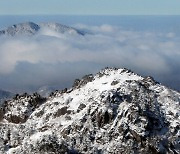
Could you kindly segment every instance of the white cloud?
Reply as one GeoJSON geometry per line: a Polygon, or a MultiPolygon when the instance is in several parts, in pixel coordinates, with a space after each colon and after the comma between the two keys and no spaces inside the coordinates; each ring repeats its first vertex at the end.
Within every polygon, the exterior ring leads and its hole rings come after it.
{"type": "MultiPolygon", "coordinates": [[[[57,71],[53,68],[61,67],[61,71],[65,68],[71,69],[65,65],[68,64],[72,64],[72,68],[76,69],[79,67],[73,65],[81,63],[80,70],[96,70],[100,67],[110,66],[127,67],[143,74],[157,75],[158,78],[163,80],[163,75],[165,74],[170,74],[180,66],[180,61],[179,63],[180,56],[179,37],[172,33],[161,33],[161,34],[150,32],[143,32],[129,31],[108,25],[97,26],[77,25],[77,27],[86,29],[94,34],[89,34],[82,36],[75,34],[61,34],[44,29],[37,35],[30,37],[17,37],[13,38],[7,37],[0,37],[0,76],[14,76],[14,82],[11,78],[11,83],[15,83],[17,79],[17,69],[20,74],[25,72],[24,69],[20,70],[18,68],[25,63],[29,63],[26,69],[30,72],[32,71],[30,65],[37,66],[32,69],[42,69],[40,70],[32,70],[39,73],[38,74],[41,79],[47,72],[49,80],[45,80],[39,84],[36,82],[38,86],[50,84],[50,79],[55,80],[60,83],[65,80],[62,76],[62,72],[67,79],[69,69],[63,72],[57,71]],[[48,71],[45,69],[49,64],[48,71]],[[42,66],[42,62],[47,65],[42,66]],[[59,80],[57,80],[57,76],[59,76],[59,80]],[[93,69],[89,68],[93,67],[93,69]]],[[[29,85],[35,83],[35,79],[32,80],[28,79],[29,85]]],[[[0,84],[5,81],[0,78],[0,84]]],[[[74,76],[76,71],[72,71],[74,76]]],[[[180,71],[176,73],[180,75],[180,71]]],[[[166,80],[168,80],[168,75],[167,76],[166,80]]]]}

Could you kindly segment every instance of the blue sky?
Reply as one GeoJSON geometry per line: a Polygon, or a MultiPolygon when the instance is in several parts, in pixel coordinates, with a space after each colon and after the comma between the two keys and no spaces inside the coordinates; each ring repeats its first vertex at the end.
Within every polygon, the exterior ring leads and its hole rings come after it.
{"type": "Polygon", "coordinates": [[[34,14],[56,14],[79,15],[180,15],[180,0],[0,0],[0,15],[8,15],[17,14],[21,15],[34,14]]]}

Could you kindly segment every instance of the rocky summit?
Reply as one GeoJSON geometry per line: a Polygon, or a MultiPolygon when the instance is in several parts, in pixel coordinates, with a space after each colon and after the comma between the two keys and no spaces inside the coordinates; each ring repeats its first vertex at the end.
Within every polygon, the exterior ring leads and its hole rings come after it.
{"type": "Polygon", "coordinates": [[[72,88],[68,89],[54,91],[49,97],[45,98],[36,93],[32,95],[25,94],[21,95],[17,95],[12,99],[4,102],[0,109],[0,153],[17,154],[74,154],[78,153],[87,154],[121,154],[119,153],[134,154],[138,153],[145,154],[154,154],[159,153],[176,154],[180,153],[180,93],[166,87],[157,82],[151,77],[143,77],[138,75],[127,69],[107,68],[94,75],[87,75],[80,79],[76,79],[72,88]]]}

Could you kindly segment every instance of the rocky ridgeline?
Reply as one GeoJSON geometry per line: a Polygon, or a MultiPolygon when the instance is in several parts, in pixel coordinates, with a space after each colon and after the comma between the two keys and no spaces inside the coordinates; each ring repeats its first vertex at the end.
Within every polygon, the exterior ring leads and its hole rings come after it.
{"type": "Polygon", "coordinates": [[[140,153],[144,154],[165,153],[180,153],[180,120],[179,116],[180,112],[180,94],[158,83],[151,77],[144,78],[126,69],[107,68],[94,75],[87,75],[81,79],[76,79],[72,88],[53,92],[48,98],[44,99],[39,94],[29,95],[17,96],[12,100],[5,102],[0,112],[2,116],[0,124],[0,149],[1,153],[20,153],[24,154],[37,153],[53,153],[57,154],[70,153],[95,153],[99,154],[140,153]]]}

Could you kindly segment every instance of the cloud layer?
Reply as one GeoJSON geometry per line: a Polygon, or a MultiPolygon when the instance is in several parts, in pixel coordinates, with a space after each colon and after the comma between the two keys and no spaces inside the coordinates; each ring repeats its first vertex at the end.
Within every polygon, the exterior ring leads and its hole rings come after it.
{"type": "Polygon", "coordinates": [[[23,36],[17,37],[0,37],[0,82],[1,88],[16,91],[29,91],[37,89],[42,86],[47,85],[62,87],[69,86],[71,85],[73,80],[78,77],[87,73],[95,73],[99,69],[107,66],[112,67],[114,66],[119,67],[127,67],[138,73],[145,75],[152,75],[159,81],[179,90],[180,88],[177,84],[180,83],[180,69],[179,71],[180,63],[180,47],[179,45],[180,37],[173,33],[163,33],[147,32],[145,31],[141,32],[124,30],[121,28],[109,25],[94,26],[80,25],[76,25],[76,28],[85,29],[91,33],[83,36],[76,34],[61,34],[45,29],[34,36],[28,37],[23,36]]]}

